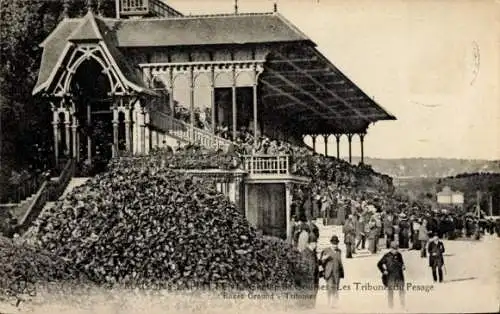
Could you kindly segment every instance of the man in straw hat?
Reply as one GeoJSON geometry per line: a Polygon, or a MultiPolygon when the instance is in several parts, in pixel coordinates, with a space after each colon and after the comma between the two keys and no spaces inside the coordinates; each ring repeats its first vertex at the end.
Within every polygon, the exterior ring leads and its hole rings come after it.
{"type": "Polygon", "coordinates": [[[391,309],[393,306],[394,291],[396,290],[399,292],[400,304],[404,309],[405,301],[404,278],[404,273],[405,267],[403,258],[401,254],[398,250],[398,243],[394,240],[390,245],[390,251],[383,256],[377,265],[378,269],[383,273],[383,280],[384,284],[387,288],[388,294],[388,304],[391,309]]]}
{"type": "Polygon", "coordinates": [[[328,304],[333,307],[335,302],[338,297],[338,290],[340,279],[344,278],[344,270],[341,255],[341,251],[338,246],[339,244],[339,238],[334,234],[330,240],[331,246],[325,249],[321,252],[320,259],[320,263],[322,264],[324,271],[324,278],[326,282],[328,304]]]}

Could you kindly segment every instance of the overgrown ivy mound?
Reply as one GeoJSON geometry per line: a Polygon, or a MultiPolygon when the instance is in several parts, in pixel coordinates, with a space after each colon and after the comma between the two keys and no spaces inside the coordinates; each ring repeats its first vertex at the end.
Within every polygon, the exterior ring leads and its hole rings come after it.
{"type": "Polygon", "coordinates": [[[297,288],[304,269],[298,252],[282,241],[271,241],[258,235],[232,203],[216,191],[213,182],[185,176],[167,167],[160,167],[154,158],[149,162],[140,162],[130,159],[111,163],[109,171],[93,178],[84,185],[75,189],[62,201],[39,217],[33,232],[35,240],[41,248],[70,262],[81,274],[100,285],[151,288],[192,289],[216,288],[239,289],[292,289],[297,288]]]}
{"type": "Polygon", "coordinates": [[[36,291],[36,285],[55,281],[78,282],[82,283],[86,282],[72,264],[60,257],[45,251],[33,245],[31,245],[18,239],[14,240],[0,236],[0,300],[6,297],[22,298],[23,295],[33,295],[36,291]]]}

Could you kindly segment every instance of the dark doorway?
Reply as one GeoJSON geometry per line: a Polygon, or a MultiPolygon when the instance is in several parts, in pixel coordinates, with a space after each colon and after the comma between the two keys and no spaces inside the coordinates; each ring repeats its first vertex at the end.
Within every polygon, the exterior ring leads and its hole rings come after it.
{"type": "Polygon", "coordinates": [[[232,114],[233,116],[232,103],[232,88],[215,88],[215,106],[215,123],[217,129],[224,134],[220,135],[228,136],[231,134],[233,125],[232,114]],[[223,132],[222,130],[228,130],[223,132]]]}
{"type": "Polygon", "coordinates": [[[237,129],[240,130],[244,129],[247,130],[253,130],[253,125],[250,125],[253,120],[253,87],[240,87],[236,89],[237,118],[237,129]]]}
{"type": "Polygon", "coordinates": [[[86,160],[86,165],[90,164],[97,170],[102,170],[112,156],[113,135],[112,120],[113,119],[112,110],[113,99],[108,95],[111,89],[109,79],[103,72],[102,66],[95,59],[91,58],[82,63],[78,68],[74,75],[71,85],[71,91],[73,95],[75,103],[76,115],[80,127],[78,131],[80,139],[80,160],[86,160]]]}

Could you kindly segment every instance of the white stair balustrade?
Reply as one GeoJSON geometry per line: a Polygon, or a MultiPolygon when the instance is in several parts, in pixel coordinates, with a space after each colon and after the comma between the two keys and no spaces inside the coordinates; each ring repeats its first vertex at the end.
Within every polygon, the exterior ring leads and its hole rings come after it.
{"type": "Polygon", "coordinates": [[[210,149],[220,149],[227,150],[232,143],[230,140],[227,140],[215,135],[208,131],[198,128],[172,117],[172,116],[162,112],[153,112],[150,116],[150,124],[168,134],[190,143],[195,143],[210,149]]]}

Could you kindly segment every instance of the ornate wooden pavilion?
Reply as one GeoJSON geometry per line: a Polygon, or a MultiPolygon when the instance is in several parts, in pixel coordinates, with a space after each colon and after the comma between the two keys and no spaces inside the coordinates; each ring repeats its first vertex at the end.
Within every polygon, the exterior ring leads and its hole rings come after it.
{"type": "MultiPolygon", "coordinates": [[[[360,136],[361,146],[369,125],[381,120],[394,120],[394,117],[377,104],[316,49],[316,44],[275,9],[268,13],[186,16],[158,0],[116,0],[117,16],[107,17],[94,13],[92,4],[84,17],[72,18],[67,15],[41,44],[43,51],[38,80],[32,94],[45,97],[53,110],[54,148],[56,161],[63,155],[91,163],[96,156],[107,159],[125,150],[134,154],[147,154],[152,148],[181,143],[196,142],[207,147],[227,147],[232,141],[216,135],[219,129],[227,129],[234,139],[241,128],[249,130],[256,134],[303,144],[304,135],[335,135],[337,142],[337,157],[341,136],[347,136],[351,157],[351,140],[356,134],[360,136]],[[184,120],[178,117],[179,112],[184,112],[184,120]]],[[[251,174],[259,175],[259,165],[271,165],[276,171],[282,171],[282,161],[278,158],[272,162],[253,157],[247,163],[251,174]]],[[[258,177],[254,176],[250,184],[256,184],[258,177]]],[[[294,182],[294,178],[286,178],[286,182],[294,182]]]]}

